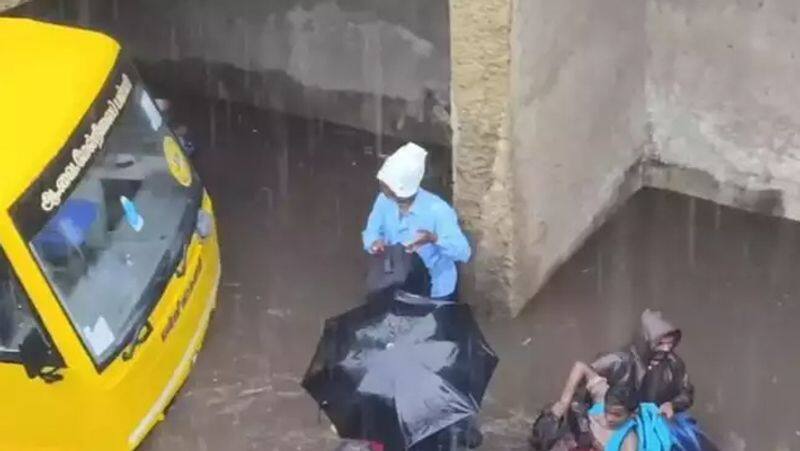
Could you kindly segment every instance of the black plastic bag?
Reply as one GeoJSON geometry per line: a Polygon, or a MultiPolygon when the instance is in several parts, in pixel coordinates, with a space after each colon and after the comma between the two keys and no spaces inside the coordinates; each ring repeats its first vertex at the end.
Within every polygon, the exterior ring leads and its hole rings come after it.
{"type": "Polygon", "coordinates": [[[431,290],[431,282],[429,273],[422,260],[416,252],[406,252],[405,247],[401,245],[386,246],[384,253],[369,256],[367,280],[368,298],[373,299],[378,298],[384,295],[392,296],[396,290],[401,290],[418,296],[429,297],[431,290]]]}
{"type": "Polygon", "coordinates": [[[569,429],[565,421],[552,413],[550,406],[542,410],[533,424],[529,442],[533,450],[538,451],[548,451],[554,446],[556,442],[565,436],[569,429]]]}

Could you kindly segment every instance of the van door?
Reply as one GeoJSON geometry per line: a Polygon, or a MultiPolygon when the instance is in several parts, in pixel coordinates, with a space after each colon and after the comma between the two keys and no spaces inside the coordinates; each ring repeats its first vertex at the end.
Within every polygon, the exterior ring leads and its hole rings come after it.
{"type": "Polygon", "coordinates": [[[25,339],[33,332],[39,332],[54,354],[58,353],[45,330],[4,249],[0,246],[0,385],[3,395],[0,410],[0,449],[56,449],[57,444],[67,444],[71,441],[67,432],[72,425],[68,415],[74,416],[80,410],[78,406],[70,405],[63,381],[58,381],[58,373],[51,373],[49,377],[29,377],[24,367],[20,350],[25,339]]]}

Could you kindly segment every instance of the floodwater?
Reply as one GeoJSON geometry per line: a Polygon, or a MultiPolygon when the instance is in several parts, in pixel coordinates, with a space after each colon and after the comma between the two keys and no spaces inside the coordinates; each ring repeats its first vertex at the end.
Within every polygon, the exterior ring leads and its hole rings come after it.
{"type": "MultiPolygon", "coordinates": [[[[685,340],[680,348],[697,388],[696,414],[724,450],[800,450],[800,338],[798,330],[800,282],[795,262],[800,261],[800,225],[748,214],[679,195],[645,189],[637,195],[566,264],[517,320],[482,320],[483,328],[502,360],[488,393],[481,423],[486,438],[483,450],[524,450],[530,425],[540,406],[557,396],[572,361],[624,345],[632,335],[640,312],[655,307],[683,328],[685,340]]],[[[219,304],[195,368],[165,418],[141,447],[145,450],[332,450],[340,443],[299,383],[315,347],[324,319],[361,303],[365,270],[359,234],[376,189],[373,175],[378,165],[374,136],[346,128],[221,104],[215,105],[177,101],[188,110],[195,129],[215,130],[197,139],[203,142],[196,159],[214,200],[222,239],[223,276],[219,304]]],[[[387,137],[381,144],[388,149],[400,145],[387,137]]]]}

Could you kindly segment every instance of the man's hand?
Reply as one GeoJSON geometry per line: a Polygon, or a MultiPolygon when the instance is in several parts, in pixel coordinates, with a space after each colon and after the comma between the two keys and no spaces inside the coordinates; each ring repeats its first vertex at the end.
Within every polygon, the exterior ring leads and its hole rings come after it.
{"type": "Polygon", "coordinates": [[[564,402],[560,400],[555,402],[551,408],[552,413],[558,418],[562,418],[566,413],[569,406],[569,403],[564,402]]]}
{"type": "Polygon", "coordinates": [[[370,249],[370,253],[376,255],[384,254],[386,245],[384,241],[385,240],[379,239],[375,241],[371,245],[370,249]]]}
{"type": "Polygon", "coordinates": [[[416,252],[420,248],[428,244],[435,244],[438,240],[437,235],[429,231],[425,230],[418,230],[415,240],[412,243],[406,244],[406,251],[410,253],[411,252],[416,252]]]}
{"type": "Polygon", "coordinates": [[[674,408],[671,402],[666,402],[660,406],[660,411],[663,416],[668,419],[672,419],[675,415],[674,408]]]}

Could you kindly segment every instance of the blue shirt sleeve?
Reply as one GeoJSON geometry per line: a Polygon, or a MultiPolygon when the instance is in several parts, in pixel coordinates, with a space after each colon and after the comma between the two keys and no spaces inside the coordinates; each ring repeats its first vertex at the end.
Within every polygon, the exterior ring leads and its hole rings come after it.
{"type": "Polygon", "coordinates": [[[383,217],[382,208],[384,203],[382,198],[383,194],[379,194],[374,203],[368,218],[365,230],[362,233],[363,246],[365,251],[370,252],[372,244],[379,239],[385,239],[384,232],[383,217]]]}
{"type": "Polygon", "coordinates": [[[436,222],[436,228],[435,232],[438,238],[436,243],[443,255],[457,262],[467,262],[471,256],[471,247],[459,224],[457,216],[453,208],[448,205],[443,205],[437,209],[436,222]]]}

